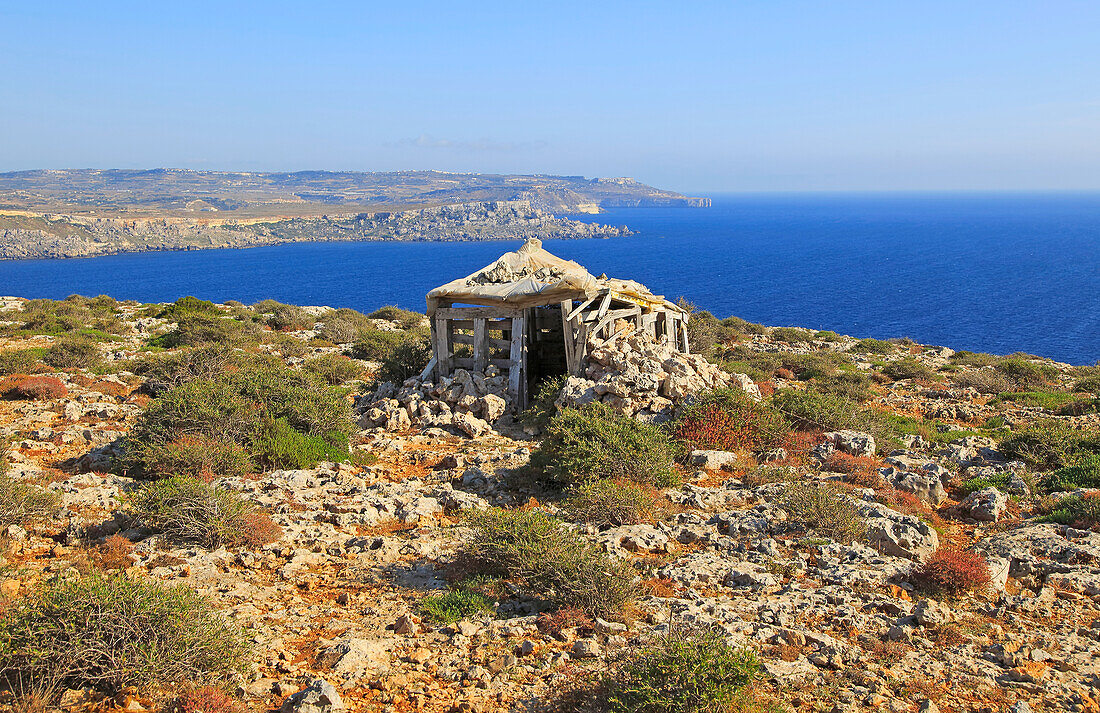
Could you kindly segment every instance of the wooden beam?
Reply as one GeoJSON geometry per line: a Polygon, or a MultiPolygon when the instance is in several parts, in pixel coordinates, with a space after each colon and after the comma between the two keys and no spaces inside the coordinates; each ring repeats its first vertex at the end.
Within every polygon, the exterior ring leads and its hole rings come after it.
{"type": "Polygon", "coordinates": [[[612,320],[623,318],[633,317],[641,313],[641,308],[637,307],[626,308],[610,311],[601,315],[597,313],[590,312],[585,317],[585,321],[592,323],[596,323],[605,321],[609,319],[612,320]]]}
{"type": "Polygon", "coordinates": [[[685,355],[690,353],[689,340],[689,336],[687,330],[686,324],[681,326],[680,333],[682,351],[685,355]]]}
{"type": "Polygon", "coordinates": [[[504,307],[498,307],[478,306],[474,307],[441,308],[436,311],[436,317],[442,317],[450,319],[467,319],[486,318],[490,319],[497,318],[512,318],[521,314],[521,310],[504,307]]]}
{"type": "Polygon", "coordinates": [[[419,377],[420,381],[425,381],[431,378],[432,373],[435,369],[437,364],[437,358],[433,355],[419,377]]]}
{"type": "Polygon", "coordinates": [[[474,370],[480,372],[484,371],[488,354],[488,349],[486,333],[487,320],[483,318],[474,319],[473,350],[474,370]]]}
{"type": "Polygon", "coordinates": [[[597,319],[602,319],[609,309],[612,297],[610,292],[605,295],[602,301],[598,310],[597,319]]]}
{"type": "Polygon", "coordinates": [[[439,377],[449,376],[453,368],[453,345],[451,329],[448,318],[441,314],[445,310],[438,310],[435,319],[435,328],[436,336],[435,355],[438,361],[439,377]]]}
{"type": "MultiPolygon", "coordinates": [[[[570,321],[587,308],[595,301],[596,296],[585,301],[567,314],[566,321],[570,321]]],[[[571,305],[572,299],[567,302],[571,305]]],[[[563,302],[563,309],[566,302],[563,302]]]]}
{"type": "Polygon", "coordinates": [[[579,376],[583,376],[585,365],[585,357],[587,349],[587,338],[588,326],[583,321],[576,320],[577,334],[575,341],[574,361],[575,375],[579,376]]]}

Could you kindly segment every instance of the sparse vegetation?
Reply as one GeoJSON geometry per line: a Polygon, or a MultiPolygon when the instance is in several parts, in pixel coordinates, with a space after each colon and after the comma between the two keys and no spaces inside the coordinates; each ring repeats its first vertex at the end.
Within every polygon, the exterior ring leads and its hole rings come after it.
{"type": "Polygon", "coordinates": [[[928,367],[921,362],[911,357],[904,357],[904,358],[892,361],[885,365],[881,371],[895,381],[908,379],[917,380],[926,380],[930,379],[934,376],[934,372],[928,367]]]}
{"type": "Polygon", "coordinates": [[[24,526],[47,517],[56,509],[58,499],[56,494],[51,491],[13,479],[7,472],[7,464],[4,454],[0,451],[0,531],[11,525],[24,526]]]}
{"type": "Polygon", "coordinates": [[[102,358],[98,345],[93,339],[83,335],[66,335],[57,338],[42,357],[42,361],[53,367],[61,369],[91,369],[100,363],[102,358]]]}
{"type": "Polygon", "coordinates": [[[896,350],[896,346],[889,341],[870,338],[866,338],[858,341],[850,350],[854,353],[862,354],[885,355],[891,354],[896,350]]]}
{"type": "Polygon", "coordinates": [[[242,546],[257,547],[279,539],[279,530],[265,514],[235,492],[215,487],[196,478],[176,476],[145,484],[128,498],[127,509],[144,524],[157,530],[174,543],[196,545],[209,548],[242,546]]]}
{"type": "Polygon", "coordinates": [[[1084,529],[1095,529],[1100,526],[1100,493],[1089,493],[1081,494],[1073,493],[1060,497],[1052,498],[1041,504],[1039,509],[1042,514],[1042,520],[1084,529]]]}
{"type": "Polygon", "coordinates": [[[352,380],[362,380],[366,375],[366,370],[362,364],[345,356],[337,354],[326,354],[309,359],[302,364],[302,369],[317,376],[330,385],[336,386],[352,380]]]}
{"type": "Polygon", "coordinates": [[[1042,484],[1045,489],[1052,491],[1067,491],[1082,488],[1100,488],[1100,454],[1090,454],[1082,457],[1072,465],[1063,467],[1053,472],[1047,477],[1043,479],[1042,484]]]}
{"type": "Polygon", "coordinates": [[[1054,470],[1075,464],[1081,458],[1092,453],[1100,453],[1100,433],[1078,430],[1067,424],[1056,420],[1040,420],[1028,425],[1022,429],[1011,434],[1001,441],[1000,450],[1010,458],[1022,460],[1028,465],[1041,470],[1054,470]]]}
{"type": "Polygon", "coordinates": [[[847,543],[861,539],[866,531],[866,524],[858,509],[842,487],[827,483],[815,483],[804,482],[788,484],[778,501],[792,520],[817,533],[842,543],[847,543]]]}
{"type": "Polygon", "coordinates": [[[367,315],[370,319],[386,320],[397,323],[399,327],[404,330],[409,330],[419,326],[426,320],[424,315],[410,310],[406,310],[396,306],[390,305],[382,307],[367,315]]]}
{"type": "Polygon", "coordinates": [[[22,373],[33,373],[46,353],[47,348],[27,348],[0,352],[0,376],[22,373]]]}
{"type": "Polygon", "coordinates": [[[0,380],[0,397],[7,399],[47,400],[60,398],[66,395],[69,391],[60,379],[50,376],[29,376],[21,374],[13,374],[0,380]]]}
{"type": "Polygon", "coordinates": [[[420,611],[426,616],[439,623],[447,624],[472,617],[493,610],[492,601],[482,594],[478,592],[462,589],[454,589],[441,594],[427,596],[420,600],[419,605],[420,611]]]}

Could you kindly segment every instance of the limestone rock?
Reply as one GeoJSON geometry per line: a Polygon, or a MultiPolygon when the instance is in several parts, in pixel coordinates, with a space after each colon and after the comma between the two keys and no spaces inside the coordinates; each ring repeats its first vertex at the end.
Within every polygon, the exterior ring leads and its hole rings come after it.
{"type": "Polygon", "coordinates": [[[306,688],[292,695],[285,700],[280,708],[281,713],[333,713],[346,710],[346,706],[335,687],[330,683],[322,679],[313,679],[306,688]]]}

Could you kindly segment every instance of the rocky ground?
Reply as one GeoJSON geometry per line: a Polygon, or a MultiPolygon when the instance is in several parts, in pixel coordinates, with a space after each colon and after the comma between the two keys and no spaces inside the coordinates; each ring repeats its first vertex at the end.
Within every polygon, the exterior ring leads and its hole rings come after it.
{"type": "MultiPolygon", "coordinates": [[[[323,711],[326,696],[355,711],[534,711],[585,672],[649,635],[684,625],[717,625],[734,640],[757,650],[764,664],[759,696],[791,711],[1100,711],[1100,532],[1039,521],[1035,471],[1001,453],[988,424],[1021,425],[1049,416],[1083,428],[1096,428],[1097,414],[1057,415],[1056,409],[1004,400],[958,384],[958,375],[988,368],[952,365],[950,350],[906,344],[885,357],[856,353],[854,338],[786,340],[770,333],[742,335],[738,354],[847,354],[857,374],[881,373],[884,364],[904,359],[932,369],[929,377],[874,380],[870,407],[927,422],[933,433],[907,436],[894,448],[864,432],[810,432],[778,454],[699,452],[681,470],[685,484],[662,491],[664,517],[617,527],[578,526],[578,535],[637,565],[644,594],[621,621],[590,620],[560,627],[546,626],[544,601],[504,595],[493,611],[444,625],[423,614],[422,598],[446,590],[456,549],[464,536],[463,510],[541,503],[552,510],[561,495],[517,474],[539,441],[506,413],[497,388],[447,394],[450,385],[394,385],[356,398],[362,421],[352,445],[378,458],[368,466],[337,463],[217,480],[266,509],[284,534],[261,548],[179,548],[119,513],[123,499],[140,484],[111,471],[111,458],[149,399],[141,377],[122,369],[148,338],[169,326],[124,303],[120,316],[132,333],[102,346],[107,368],[55,372],[68,391],[62,399],[0,401],[0,434],[11,437],[11,475],[58,493],[60,509],[51,520],[5,532],[0,592],[10,600],[69,568],[85,571],[102,539],[117,532],[135,544],[124,565],[128,575],[191,585],[247,630],[256,647],[250,674],[235,690],[254,709],[323,711]],[[783,506],[782,491],[791,480],[844,482],[866,525],[866,536],[847,545],[798,526],[783,506]],[[947,598],[920,592],[907,573],[945,543],[980,552],[989,564],[991,584],[983,590],[947,598]],[[832,452],[859,458],[869,477],[860,481],[828,469],[832,452]],[[1008,485],[964,492],[961,482],[999,474],[1008,485]]],[[[567,399],[609,399],[624,411],[655,417],[696,385],[690,377],[663,379],[676,370],[659,360],[633,372],[610,345],[587,379],[572,384],[567,399]]],[[[789,368],[766,380],[726,375],[721,378],[765,397],[775,389],[804,387],[789,368]]],[[[0,351],[50,344],[48,336],[0,337],[0,351]]],[[[347,348],[317,343],[313,329],[288,333],[317,353],[347,348]]],[[[86,693],[73,689],[60,702],[73,711],[88,704],[86,693]]],[[[1057,383],[1068,384],[1076,377],[1068,365],[1051,364],[1057,383]]],[[[13,316],[23,302],[7,299],[3,308],[13,316]]],[[[153,706],[142,697],[118,705],[153,706]]]]}

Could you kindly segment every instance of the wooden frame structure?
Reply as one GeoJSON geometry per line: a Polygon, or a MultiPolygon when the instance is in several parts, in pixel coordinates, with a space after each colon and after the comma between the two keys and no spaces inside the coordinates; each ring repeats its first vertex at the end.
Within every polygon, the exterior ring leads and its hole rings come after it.
{"type": "Polygon", "coordinates": [[[529,390],[545,377],[563,374],[582,376],[587,366],[589,339],[613,341],[629,330],[616,328],[622,321],[679,351],[688,353],[687,311],[631,281],[592,277],[580,266],[544,252],[538,240],[531,240],[515,253],[509,253],[480,272],[432,291],[427,298],[433,357],[421,376],[425,379],[451,376],[457,368],[480,372],[493,365],[508,375],[508,398],[516,411],[527,407],[529,390]]]}

